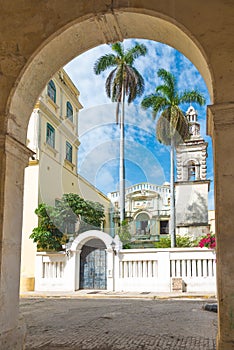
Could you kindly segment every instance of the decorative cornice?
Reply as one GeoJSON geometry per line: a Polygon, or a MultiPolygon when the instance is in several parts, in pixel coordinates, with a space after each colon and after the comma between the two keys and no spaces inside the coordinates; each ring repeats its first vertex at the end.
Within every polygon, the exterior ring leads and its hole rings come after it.
{"type": "Polygon", "coordinates": [[[71,169],[73,172],[76,166],[75,164],[66,159],[64,159],[64,165],[66,169],[67,167],[71,168],[71,169]]]}
{"type": "Polygon", "coordinates": [[[234,125],[234,103],[223,103],[219,104],[216,104],[207,106],[207,132],[209,136],[213,135],[215,129],[222,127],[229,127],[230,125],[234,125]]]}
{"type": "Polygon", "coordinates": [[[48,144],[49,143],[44,142],[44,146],[46,150],[48,150],[52,153],[53,153],[54,156],[56,156],[59,152],[54,148],[48,144]]]}
{"type": "Polygon", "coordinates": [[[202,180],[188,181],[179,181],[175,182],[175,186],[183,186],[190,185],[203,184],[207,184],[208,186],[208,192],[209,190],[210,184],[210,180],[204,179],[205,180],[200,179],[202,180]]]}

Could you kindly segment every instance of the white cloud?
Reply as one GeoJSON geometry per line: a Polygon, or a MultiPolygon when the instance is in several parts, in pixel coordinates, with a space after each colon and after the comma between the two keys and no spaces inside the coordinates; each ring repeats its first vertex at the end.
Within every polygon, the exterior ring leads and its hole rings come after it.
{"type": "Polygon", "coordinates": [[[93,71],[94,62],[105,52],[111,51],[108,45],[103,45],[99,46],[80,55],[67,64],[64,68],[80,91],[81,92],[80,99],[85,108],[87,108],[101,104],[108,103],[109,99],[107,98],[105,93],[104,82],[105,78],[102,76],[96,76],[93,71]]]}
{"type": "MultiPolygon", "coordinates": [[[[106,194],[112,185],[115,191],[118,181],[119,135],[119,129],[115,124],[115,105],[106,97],[105,88],[105,80],[109,71],[97,76],[93,73],[94,62],[101,56],[112,51],[109,45],[102,45],[82,54],[65,66],[67,72],[80,91],[80,100],[84,107],[79,116],[79,133],[81,144],[79,151],[79,169],[82,175],[95,184],[106,194]]],[[[146,178],[152,182],[169,180],[169,154],[167,148],[159,144],[155,139],[155,123],[152,119],[151,112],[141,110],[140,103],[142,98],[138,98],[135,103],[125,107],[126,139],[126,150],[127,166],[126,173],[130,174],[128,179],[129,183],[135,179],[134,172],[142,178],[146,178]]],[[[145,79],[145,95],[155,92],[155,88],[160,82],[157,72],[160,67],[172,72],[177,78],[178,86],[181,91],[188,89],[199,89],[205,96],[207,104],[209,101],[209,96],[203,79],[197,70],[188,59],[174,49],[164,44],[146,40],[136,40],[147,45],[148,52],[146,56],[138,58],[135,62],[136,67],[145,79]]],[[[209,145],[209,156],[207,160],[209,177],[213,175],[212,162],[212,153],[211,139],[205,135],[206,131],[206,107],[199,107],[195,105],[201,125],[201,134],[207,141],[209,145]]],[[[129,39],[124,41],[125,47],[130,47],[134,41],[129,39]]],[[[209,196],[209,203],[212,204],[213,192],[209,196]]],[[[189,106],[182,106],[185,111],[189,106]]]]}

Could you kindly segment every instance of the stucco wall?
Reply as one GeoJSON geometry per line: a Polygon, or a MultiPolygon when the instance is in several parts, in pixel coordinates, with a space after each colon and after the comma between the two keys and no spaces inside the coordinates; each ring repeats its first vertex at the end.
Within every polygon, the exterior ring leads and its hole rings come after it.
{"type": "Polygon", "coordinates": [[[202,183],[190,182],[184,183],[180,182],[176,183],[176,226],[197,225],[201,224],[208,225],[208,193],[209,181],[202,183]]]}
{"type": "Polygon", "coordinates": [[[34,290],[35,259],[36,251],[36,245],[29,237],[32,232],[32,229],[37,226],[38,222],[38,218],[34,211],[38,205],[38,187],[39,169],[39,165],[36,161],[35,164],[30,166],[25,169],[25,177],[24,206],[24,210],[22,230],[22,239],[21,262],[21,291],[28,290],[34,290]]]}

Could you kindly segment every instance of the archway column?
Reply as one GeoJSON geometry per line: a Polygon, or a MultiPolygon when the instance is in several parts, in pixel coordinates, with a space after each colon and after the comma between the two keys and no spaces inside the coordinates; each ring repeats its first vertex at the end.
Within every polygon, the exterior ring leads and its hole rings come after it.
{"type": "Polygon", "coordinates": [[[21,244],[22,226],[23,198],[24,169],[28,164],[29,157],[33,153],[22,144],[12,137],[8,135],[0,135],[0,167],[1,171],[0,184],[0,310],[0,327],[1,331],[0,340],[0,349],[3,350],[15,349],[13,350],[23,349],[23,346],[26,330],[24,323],[19,314],[19,293],[20,271],[21,244]]]}
{"type": "Polygon", "coordinates": [[[216,228],[217,250],[217,271],[218,301],[218,325],[217,350],[229,350],[233,349],[234,343],[234,281],[233,277],[234,265],[234,174],[234,103],[230,104],[221,104],[213,105],[208,107],[208,134],[212,136],[213,142],[215,185],[215,212],[216,228]]]}

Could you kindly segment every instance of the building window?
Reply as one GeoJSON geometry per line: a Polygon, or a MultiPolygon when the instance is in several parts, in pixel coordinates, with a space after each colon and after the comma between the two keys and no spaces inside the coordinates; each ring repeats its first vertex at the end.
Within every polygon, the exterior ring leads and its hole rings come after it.
{"type": "Polygon", "coordinates": [[[69,120],[73,122],[73,108],[70,102],[68,101],[67,100],[66,111],[66,116],[69,120]]]}
{"type": "Polygon", "coordinates": [[[72,145],[68,142],[66,140],[66,160],[67,160],[72,163],[72,145]]]}
{"type": "Polygon", "coordinates": [[[55,130],[53,126],[48,123],[47,124],[46,139],[46,143],[49,145],[53,148],[55,148],[55,130]]]}
{"type": "Polygon", "coordinates": [[[160,221],[160,234],[169,234],[169,221],[167,220],[162,220],[164,221],[160,221]]]}
{"type": "Polygon", "coordinates": [[[53,80],[50,80],[49,84],[48,82],[48,92],[47,90],[48,95],[55,104],[56,102],[56,88],[54,83],[53,80]]]}

